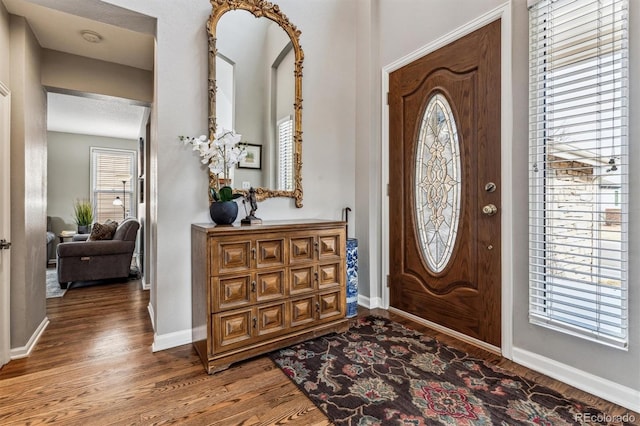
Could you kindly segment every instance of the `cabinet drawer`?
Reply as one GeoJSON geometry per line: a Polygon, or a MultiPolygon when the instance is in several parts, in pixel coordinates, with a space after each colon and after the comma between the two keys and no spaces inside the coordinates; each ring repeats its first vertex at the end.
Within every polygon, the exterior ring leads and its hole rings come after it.
{"type": "Polygon", "coordinates": [[[256,267],[258,268],[280,266],[284,266],[285,262],[284,256],[285,238],[268,238],[262,239],[258,238],[255,242],[256,252],[256,267]]]}
{"type": "Polygon", "coordinates": [[[283,332],[287,327],[286,304],[284,302],[277,304],[257,307],[257,323],[256,336],[262,337],[263,336],[271,336],[283,332]]]}
{"type": "Polygon", "coordinates": [[[256,273],[255,286],[256,296],[256,300],[260,302],[277,299],[282,299],[288,294],[286,288],[285,271],[281,269],[274,271],[256,273]]]}
{"type": "Polygon", "coordinates": [[[283,301],[275,304],[260,305],[249,308],[213,314],[213,332],[214,352],[218,353],[230,350],[285,333],[288,327],[287,303],[283,301]]]}
{"type": "Polygon", "coordinates": [[[314,256],[315,236],[302,236],[300,237],[290,237],[290,263],[309,262],[314,260],[314,256]]]}
{"type": "Polygon", "coordinates": [[[253,309],[249,308],[246,309],[213,314],[212,339],[214,343],[214,351],[216,352],[228,350],[242,346],[248,343],[252,338],[253,318],[253,309]]]}
{"type": "Polygon", "coordinates": [[[295,327],[305,325],[313,322],[315,318],[314,314],[316,307],[316,297],[312,295],[309,296],[295,299],[290,301],[291,311],[291,327],[295,327]]]}
{"type": "Polygon", "coordinates": [[[234,309],[250,305],[256,302],[262,302],[272,300],[278,300],[286,297],[287,293],[286,288],[285,273],[283,269],[274,271],[260,272],[253,274],[249,274],[215,277],[211,278],[212,291],[211,292],[213,312],[218,312],[224,310],[234,309]]]}
{"type": "Polygon", "coordinates": [[[252,303],[251,275],[246,274],[237,276],[223,277],[213,277],[211,280],[212,290],[211,294],[213,311],[216,312],[229,309],[238,308],[252,303]]]}
{"type": "Polygon", "coordinates": [[[343,293],[340,291],[335,291],[333,292],[324,293],[318,295],[318,320],[325,320],[337,317],[341,317],[344,313],[345,309],[345,301],[343,293]]]}
{"type": "Polygon", "coordinates": [[[307,265],[309,266],[290,268],[289,273],[289,294],[294,295],[313,291],[315,288],[316,271],[313,265],[307,265]]]}
{"type": "Polygon", "coordinates": [[[333,232],[321,232],[318,236],[318,260],[322,261],[333,260],[339,261],[346,250],[345,247],[346,241],[344,241],[343,234],[339,232],[331,231],[333,232]]]}
{"type": "Polygon", "coordinates": [[[295,298],[290,301],[291,311],[291,327],[303,326],[316,321],[328,321],[343,317],[346,307],[344,297],[344,293],[339,290],[315,294],[304,297],[295,298]]]}
{"type": "Polygon", "coordinates": [[[214,239],[210,242],[213,246],[211,263],[213,266],[213,275],[229,273],[248,270],[251,266],[251,243],[249,240],[237,241],[218,241],[214,239]]]}
{"type": "Polygon", "coordinates": [[[328,264],[324,264],[318,265],[318,289],[324,289],[332,287],[340,286],[343,268],[341,263],[332,263],[328,264]]]}

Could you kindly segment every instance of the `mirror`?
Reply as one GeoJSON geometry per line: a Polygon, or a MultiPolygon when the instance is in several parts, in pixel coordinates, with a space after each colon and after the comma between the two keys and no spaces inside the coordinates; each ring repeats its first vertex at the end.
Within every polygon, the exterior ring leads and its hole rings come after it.
{"type": "MultiPolygon", "coordinates": [[[[249,186],[255,187],[257,201],[272,197],[294,197],[296,207],[302,207],[302,156],[302,66],[304,55],[299,43],[300,32],[280,10],[278,6],[263,0],[211,0],[212,10],[207,26],[209,41],[209,116],[208,129],[210,138],[214,137],[217,127],[232,129],[242,136],[242,142],[247,144],[248,157],[234,169],[231,185],[235,191],[246,193],[249,186]]],[[[215,186],[218,177],[210,173],[210,186],[215,186]]]]}

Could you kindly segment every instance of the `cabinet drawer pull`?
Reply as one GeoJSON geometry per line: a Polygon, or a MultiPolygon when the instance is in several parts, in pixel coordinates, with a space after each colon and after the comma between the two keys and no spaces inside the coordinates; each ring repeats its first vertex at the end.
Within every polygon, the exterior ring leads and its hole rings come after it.
{"type": "Polygon", "coordinates": [[[91,257],[87,256],[83,256],[85,257],[81,257],[80,260],[83,261],[90,261],[91,257]]]}
{"type": "Polygon", "coordinates": [[[252,320],[253,324],[253,327],[254,329],[257,328],[257,319],[255,316],[252,320]]]}
{"type": "Polygon", "coordinates": [[[318,241],[315,241],[314,244],[314,249],[316,253],[319,251],[319,245],[318,241]]]}
{"type": "Polygon", "coordinates": [[[314,278],[316,282],[317,282],[319,278],[319,274],[316,270],[314,273],[314,278]]]}
{"type": "Polygon", "coordinates": [[[251,251],[251,255],[253,260],[255,260],[257,256],[256,255],[257,253],[256,248],[252,248],[251,251]]]}
{"type": "Polygon", "coordinates": [[[316,309],[316,312],[320,312],[320,303],[318,302],[317,301],[315,305],[316,309]]]}
{"type": "Polygon", "coordinates": [[[256,282],[255,280],[251,282],[251,292],[256,292],[256,282]]]}

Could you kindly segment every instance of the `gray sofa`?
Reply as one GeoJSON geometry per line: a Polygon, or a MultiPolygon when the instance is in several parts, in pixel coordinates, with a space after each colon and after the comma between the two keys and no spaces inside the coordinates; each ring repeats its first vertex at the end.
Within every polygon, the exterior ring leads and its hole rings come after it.
{"type": "Polygon", "coordinates": [[[46,234],[47,250],[47,259],[46,266],[48,266],[50,259],[53,259],[54,255],[54,242],[56,235],[52,230],[51,217],[47,215],[47,230],[46,234]]]}
{"type": "Polygon", "coordinates": [[[132,258],[136,242],[136,236],[140,225],[136,218],[126,218],[117,228],[112,240],[84,241],[75,241],[57,244],[57,274],[60,287],[64,289],[68,288],[68,283],[76,281],[89,281],[113,278],[125,278],[129,276],[132,258]]]}

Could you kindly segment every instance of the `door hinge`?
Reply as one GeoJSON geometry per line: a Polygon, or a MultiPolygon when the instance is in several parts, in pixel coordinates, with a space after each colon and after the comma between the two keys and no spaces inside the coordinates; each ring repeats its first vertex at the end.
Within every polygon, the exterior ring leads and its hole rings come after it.
{"type": "Polygon", "coordinates": [[[389,92],[387,92],[386,95],[386,104],[389,105],[389,92]]]}
{"type": "Polygon", "coordinates": [[[386,188],[386,195],[389,196],[390,194],[390,185],[391,184],[387,183],[386,188]]]}
{"type": "Polygon", "coordinates": [[[387,275],[386,278],[386,282],[387,288],[390,288],[390,275],[387,275]]]}

